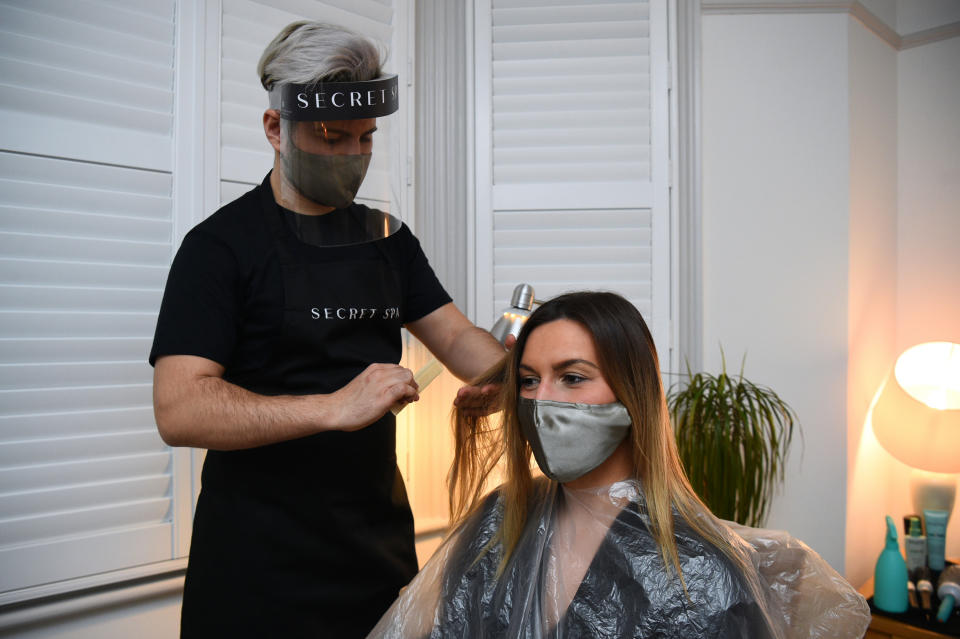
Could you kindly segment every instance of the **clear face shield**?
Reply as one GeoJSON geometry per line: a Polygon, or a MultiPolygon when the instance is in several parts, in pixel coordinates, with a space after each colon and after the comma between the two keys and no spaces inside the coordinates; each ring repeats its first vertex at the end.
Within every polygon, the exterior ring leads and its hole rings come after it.
{"type": "Polygon", "coordinates": [[[277,110],[281,119],[281,146],[280,157],[282,172],[278,197],[283,206],[298,213],[291,218],[302,240],[321,246],[349,245],[383,239],[400,229],[401,220],[380,209],[389,209],[389,177],[383,178],[384,166],[374,171],[378,176],[365,199],[372,207],[352,206],[373,160],[373,136],[378,127],[377,118],[391,114],[398,109],[397,75],[389,75],[371,81],[349,82],[327,82],[314,85],[279,84],[269,92],[270,107],[277,110]]]}

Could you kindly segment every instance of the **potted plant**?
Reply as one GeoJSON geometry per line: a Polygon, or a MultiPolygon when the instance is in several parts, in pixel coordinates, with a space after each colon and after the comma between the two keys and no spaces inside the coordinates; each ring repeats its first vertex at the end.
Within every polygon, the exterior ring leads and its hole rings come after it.
{"type": "Polygon", "coordinates": [[[770,388],[758,385],[743,377],[743,363],[737,377],[728,375],[724,358],[721,372],[716,376],[706,373],[693,374],[688,367],[685,377],[670,388],[667,398],[680,457],[694,490],[718,517],[755,527],[764,525],[774,488],[783,481],[785,463],[797,421],[796,413],[770,388]]]}

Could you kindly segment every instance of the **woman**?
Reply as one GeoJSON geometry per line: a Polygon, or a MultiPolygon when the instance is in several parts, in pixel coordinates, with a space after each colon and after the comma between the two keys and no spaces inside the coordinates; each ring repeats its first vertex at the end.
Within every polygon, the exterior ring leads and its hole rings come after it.
{"type": "Polygon", "coordinates": [[[479,382],[501,382],[502,428],[492,428],[486,419],[455,413],[456,455],[451,471],[452,511],[463,522],[375,629],[373,636],[490,637],[706,637],[861,636],[868,621],[863,600],[850,589],[831,582],[835,574],[810,550],[791,542],[768,543],[760,554],[715,518],[691,490],[675,450],[653,339],[642,317],[629,302],[612,293],[572,293],[547,302],[531,315],[510,355],[479,382]],[[811,632],[809,620],[823,621],[825,611],[797,605],[793,595],[800,591],[797,580],[828,592],[830,627],[811,632]],[[481,495],[499,461],[505,460],[506,481],[489,497],[481,495]],[[530,468],[531,451],[547,480],[534,480],[530,468]],[[757,567],[776,566],[777,575],[761,575],[757,567]]]}

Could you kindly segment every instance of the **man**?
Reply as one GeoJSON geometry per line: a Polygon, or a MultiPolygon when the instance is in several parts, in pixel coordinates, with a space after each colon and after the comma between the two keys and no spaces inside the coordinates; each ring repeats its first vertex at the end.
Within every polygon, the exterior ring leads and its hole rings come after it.
{"type": "Polygon", "coordinates": [[[187,234],[170,270],[150,359],[155,368],[154,403],[159,432],[167,444],[208,448],[196,514],[182,610],[181,637],[363,637],[417,571],[412,516],[395,459],[395,421],[390,409],[419,399],[412,373],[399,365],[401,325],[423,342],[454,374],[466,381],[502,358],[503,348],[486,332],[472,325],[450,301],[409,229],[392,216],[352,202],[371,158],[376,119],[397,110],[397,76],[382,77],[378,50],[364,37],[331,25],[299,21],[286,27],[267,47],[257,67],[271,102],[263,117],[264,132],[275,153],[273,169],[261,185],[218,211],[187,234]]]}

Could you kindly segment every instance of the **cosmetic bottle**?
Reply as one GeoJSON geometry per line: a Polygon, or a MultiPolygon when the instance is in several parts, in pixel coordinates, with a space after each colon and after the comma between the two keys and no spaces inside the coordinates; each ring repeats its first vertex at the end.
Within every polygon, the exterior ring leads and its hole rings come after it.
{"type": "Polygon", "coordinates": [[[922,535],[921,526],[921,521],[919,517],[913,516],[910,519],[909,534],[905,537],[904,542],[907,569],[910,574],[926,565],[927,553],[927,546],[926,537],[922,535]]]}
{"type": "Polygon", "coordinates": [[[903,515],[903,532],[904,536],[909,535],[910,527],[910,521],[915,517],[920,519],[920,515],[915,513],[903,515]]]}
{"type": "Polygon", "coordinates": [[[881,553],[876,564],[875,571],[874,605],[879,609],[887,612],[896,613],[906,612],[908,608],[908,574],[906,564],[900,552],[894,520],[887,514],[886,519],[887,531],[884,549],[881,553]]]}
{"type": "Polygon", "coordinates": [[[924,519],[927,536],[928,566],[932,571],[942,571],[945,566],[945,546],[946,528],[950,513],[940,510],[924,509],[924,519]]]}

